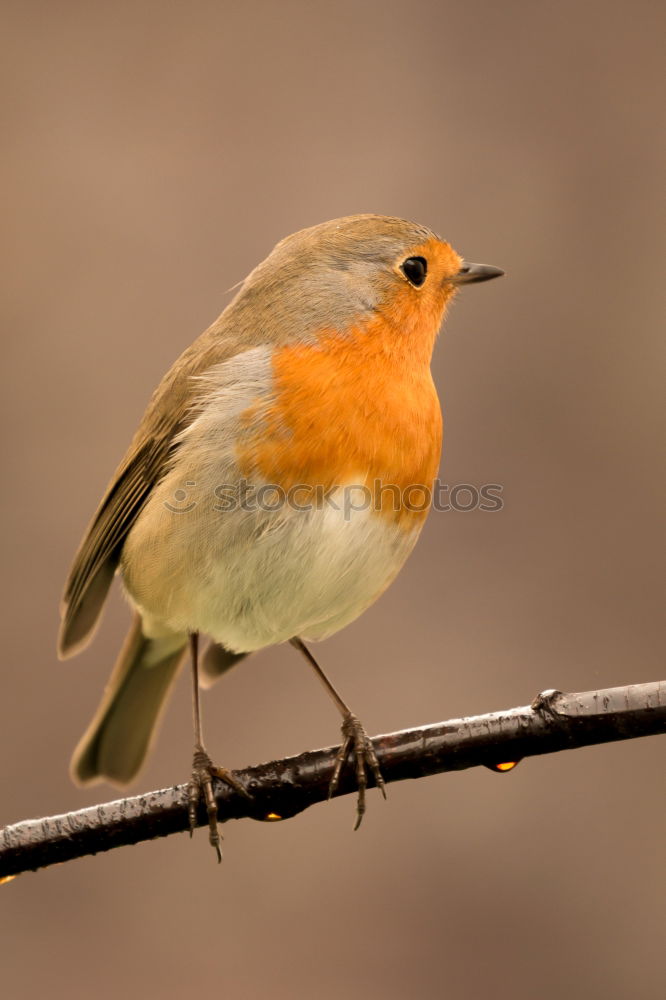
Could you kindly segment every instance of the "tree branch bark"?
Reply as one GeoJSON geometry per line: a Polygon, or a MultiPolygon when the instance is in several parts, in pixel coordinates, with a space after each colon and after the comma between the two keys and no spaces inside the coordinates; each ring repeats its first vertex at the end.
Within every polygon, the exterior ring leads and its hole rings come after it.
{"type": "MultiPolygon", "coordinates": [[[[374,737],[373,741],[385,783],[483,765],[496,769],[503,763],[577,747],[666,733],[666,681],[569,694],[556,691],[545,691],[529,706],[438,723],[374,737]]],[[[189,829],[185,784],[52,817],[25,821],[0,830],[0,880],[28,871],[189,829]]],[[[220,822],[247,817],[264,821],[287,819],[328,797],[328,786],[338,746],[239,770],[234,773],[253,796],[251,802],[221,782],[215,782],[220,822]]],[[[337,795],[348,794],[357,790],[352,765],[346,764],[337,795]]],[[[198,825],[208,823],[203,808],[198,825]]]]}

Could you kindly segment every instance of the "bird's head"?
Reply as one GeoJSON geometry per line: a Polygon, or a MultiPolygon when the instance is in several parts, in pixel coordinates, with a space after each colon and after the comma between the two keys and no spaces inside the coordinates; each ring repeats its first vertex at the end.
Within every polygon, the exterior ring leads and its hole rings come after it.
{"type": "Polygon", "coordinates": [[[413,336],[430,351],[449,301],[462,286],[503,275],[498,267],[467,263],[452,247],[426,227],[397,218],[374,215],[354,215],[298,231],[279,242],[269,256],[245,280],[237,302],[246,311],[265,316],[265,327],[274,331],[278,340],[309,340],[332,330],[344,334],[380,324],[385,338],[397,337],[403,341],[413,336]]]}

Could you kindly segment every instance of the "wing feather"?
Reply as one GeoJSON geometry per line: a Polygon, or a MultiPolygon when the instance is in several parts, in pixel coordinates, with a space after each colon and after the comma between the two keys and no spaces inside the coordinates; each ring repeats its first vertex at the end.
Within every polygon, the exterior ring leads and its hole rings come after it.
{"type": "Polygon", "coordinates": [[[114,476],[86,532],[75,557],[65,588],[61,609],[62,618],[58,644],[59,657],[65,658],[76,653],[90,641],[118,565],[124,541],[154,487],[166,472],[177,447],[178,436],[188,425],[194,414],[198,382],[193,377],[234,355],[238,348],[236,336],[224,336],[218,321],[189,347],[162,380],[152,398],[132,444],[114,476]]]}

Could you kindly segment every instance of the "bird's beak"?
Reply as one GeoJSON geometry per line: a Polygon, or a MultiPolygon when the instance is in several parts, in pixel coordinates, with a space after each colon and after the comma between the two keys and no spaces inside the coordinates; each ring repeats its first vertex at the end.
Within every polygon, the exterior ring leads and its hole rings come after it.
{"type": "Polygon", "coordinates": [[[490,265],[486,265],[464,262],[458,273],[449,279],[452,284],[459,285],[486,281],[504,275],[505,272],[500,268],[490,265]]]}

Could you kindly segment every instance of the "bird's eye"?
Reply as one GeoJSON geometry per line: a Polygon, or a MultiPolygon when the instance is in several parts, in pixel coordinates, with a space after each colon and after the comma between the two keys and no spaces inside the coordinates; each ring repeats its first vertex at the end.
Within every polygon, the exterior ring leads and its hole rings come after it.
{"type": "Polygon", "coordinates": [[[410,283],[416,287],[421,287],[424,283],[427,273],[427,262],[425,258],[421,257],[410,257],[405,260],[401,266],[401,269],[410,283]]]}

